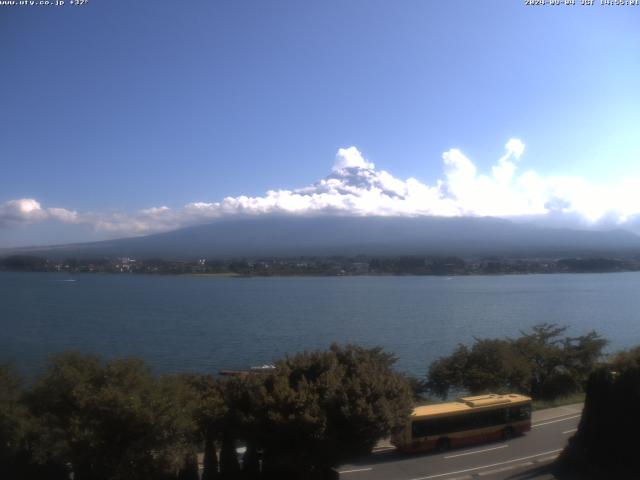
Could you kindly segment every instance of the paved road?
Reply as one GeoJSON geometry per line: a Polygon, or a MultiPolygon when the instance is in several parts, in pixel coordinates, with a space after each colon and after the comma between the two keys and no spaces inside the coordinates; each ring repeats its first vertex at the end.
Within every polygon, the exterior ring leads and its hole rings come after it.
{"type": "Polygon", "coordinates": [[[440,454],[403,454],[390,447],[381,446],[376,452],[355,462],[341,466],[338,471],[342,480],[454,480],[481,478],[495,480],[508,477],[519,471],[536,468],[555,459],[577,427],[582,409],[582,404],[577,404],[532,412],[532,430],[524,435],[507,441],[478,445],[470,448],[453,450],[440,454]]]}

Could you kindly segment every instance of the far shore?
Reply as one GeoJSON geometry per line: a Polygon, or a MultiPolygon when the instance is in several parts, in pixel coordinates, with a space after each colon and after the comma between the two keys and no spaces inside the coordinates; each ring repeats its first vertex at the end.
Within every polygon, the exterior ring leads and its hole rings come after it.
{"type": "Polygon", "coordinates": [[[411,277],[434,277],[449,280],[454,278],[475,277],[485,277],[551,275],[606,274],[635,273],[639,271],[635,270],[604,271],[560,272],[556,271],[544,272],[510,272],[488,273],[480,272],[474,273],[428,274],[394,273],[365,273],[359,274],[355,273],[339,274],[328,273],[324,274],[320,273],[307,274],[293,273],[288,274],[284,273],[272,274],[255,274],[228,272],[215,273],[165,272],[134,272],[92,271],[39,271],[17,270],[0,270],[0,273],[46,273],[76,275],[99,274],[99,275],[154,276],[188,277],[205,278],[350,278],[411,277]]]}
{"type": "Polygon", "coordinates": [[[0,258],[0,271],[88,273],[125,273],[167,275],[185,275],[203,277],[326,277],[359,276],[425,276],[448,277],[477,276],[522,275],[559,273],[614,273],[640,271],[640,257],[588,257],[544,258],[540,257],[524,258],[495,257],[465,258],[446,256],[435,257],[425,256],[372,257],[360,256],[351,257],[275,258],[234,260],[230,259],[165,260],[159,259],[112,258],[60,260],[18,255],[0,258]]]}

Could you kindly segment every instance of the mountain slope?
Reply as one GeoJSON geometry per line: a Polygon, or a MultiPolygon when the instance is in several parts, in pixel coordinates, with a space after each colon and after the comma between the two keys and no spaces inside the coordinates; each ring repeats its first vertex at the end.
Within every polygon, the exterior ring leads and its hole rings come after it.
{"type": "Polygon", "coordinates": [[[20,249],[20,253],[26,253],[54,258],[121,257],[179,259],[272,256],[377,255],[450,255],[561,256],[599,254],[616,254],[640,252],[640,237],[622,230],[606,231],[586,231],[544,228],[493,218],[389,217],[276,217],[266,217],[223,220],[212,223],[149,236],[61,246],[20,249]]]}

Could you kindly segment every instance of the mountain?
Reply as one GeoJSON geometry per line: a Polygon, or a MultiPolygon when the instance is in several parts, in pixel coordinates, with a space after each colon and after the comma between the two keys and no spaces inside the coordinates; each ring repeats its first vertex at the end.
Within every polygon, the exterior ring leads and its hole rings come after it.
{"type": "Polygon", "coordinates": [[[54,259],[70,257],[85,258],[112,257],[157,258],[181,260],[201,258],[322,256],[333,255],[451,255],[466,256],[489,255],[512,256],[547,256],[608,255],[640,253],[640,237],[623,230],[591,231],[545,228],[488,217],[459,217],[455,218],[433,217],[320,217],[270,216],[264,217],[220,220],[209,224],[141,237],[46,247],[38,247],[0,252],[2,254],[19,253],[45,256],[54,259]]]}

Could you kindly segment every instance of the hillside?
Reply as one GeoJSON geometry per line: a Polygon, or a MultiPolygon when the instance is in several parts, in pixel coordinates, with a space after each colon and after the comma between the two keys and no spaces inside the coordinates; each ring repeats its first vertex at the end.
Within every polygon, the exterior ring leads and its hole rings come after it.
{"type": "Polygon", "coordinates": [[[640,237],[622,230],[604,231],[589,231],[545,228],[493,218],[388,217],[288,217],[283,216],[219,220],[211,224],[196,226],[159,234],[98,242],[5,250],[0,254],[25,253],[53,258],[74,257],[78,258],[117,257],[180,259],[276,256],[280,257],[346,255],[447,255],[470,256],[483,255],[528,256],[625,255],[640,252],[640,237]]]}

